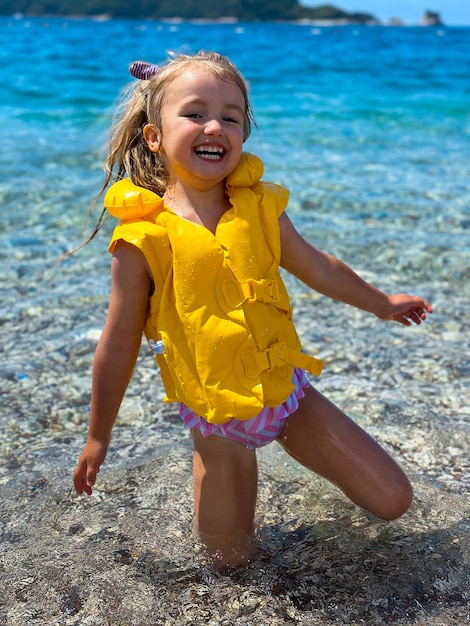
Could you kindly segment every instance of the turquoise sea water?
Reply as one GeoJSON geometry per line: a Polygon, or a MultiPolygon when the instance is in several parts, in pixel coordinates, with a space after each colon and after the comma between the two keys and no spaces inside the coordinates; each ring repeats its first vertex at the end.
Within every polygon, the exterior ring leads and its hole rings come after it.
{"type": "MultiPolygon", "coordinates": [[[[469,301],[470,45],[470,28],[317,27],[312,25],[239,23],[219,24],[2,17],[0,59],[1,196],[0,243],[4,278],[2,313],[13,321],[26,306],[41,306],[51,294],[26,280],[49,267],[52,260],[81,241],[84,216],[102,181],[103,149],[119,93],[130,80],[126,67],[136,58],[160,63],[170,50],[188,53],[211,48],[229,56],[246,76],[258,125],[246,145],[265,161],[266,177],[291,189],[289,212],[314,244],[346,259],[359,271],[372,272],[384,288],[400,279],[402,289],[420,289],[468,328],[463,306],[469,301]]],[[[90,246],[77,259],[87,264],[87,293],[104,295],[109,287],[103,269],[109,263],[102,246],[90,246]]],[[[70,265],[55,293],[59,300],[86,287],[81,280],[78,287],[74,267],[70,265]]],[[[60,331],[52,332],[51,340],[60,341],[60,331]]]]}
{"type": "Polygon", "coordinates": [[[320,28],[309,25],[265,24],[205,24],[55,19],[1,18],[2,44],[0,52],[2,150],[0,155],[2,206],[1,228],[4,245],[17,247],[25,237],[29,241],[48,223],[62,225],[50,235],[50,244],[65,249],[64,236],[76,243],[78,225],[101,181],[101,153],[118,93],[129,80],[126,68],[135,58],[161,62],[169,50],[193,53],[199,49],[214,49],[231,57],[248,79],[258,126],[246,146],[265,160],[267,177],[292,189],[291,211],[304,210],[300,219],[321,225],[329,231],[334,222],[334,235],[347,234],[350,245],[366,240],[400,239],[405,247],[410,239],[424,245],[469,249],[464,240],[469,223],[470,91],[470,30],[466,28],[320,28]]]}
{"type": "MultiPolygon", "coordinates": [[[[119,95],[130,79],[126,68],[134,60],[164,61],[168,51],[191,53],[209,48],[230,56],[247,78],[257,124],[246,146],[265,161],[265,177],[291,189],[289,211],[296,224],[315,245],[337,255],[384,289],[417,291],[430,299],[437,312],[422,332],[429,333],[441,355],[456,351],[461,359],[463,345],[468,347],[470,188],[470,28],[319,27],[305,24],[191,23],[2,17],[0,129],[2,138],[0,157],[0,244],[2,295],[0,309],[6,358],[1,368],[7,380],[35,380],[38,370],[47,369],[49,354],[85,337],[95,341],[104,320],[109,282],[109,258],[105,251],[111,223],[103,236],[51,272],[56,257],[80,243],[85,215],[102,182],[102,165],[107,134],[119,95]]],[[[315,324],[300,306],[299,323],[306,340],[322,353],[336,322],[317,319],[326,308],[314,312],[315,324]]],[[[303,289],[293,285],[293,299],[304,298],[303,289]]],[[[88,396],[86,392],[78,402],[83,417],[88,396]]],[[[369,332],[378,339],[384,330],[374,325],[369,332]]],[[[88,362],[79,368],[88,384],[88,362]]]]}
{"type": "MultiPolygon", "coordinates": [[[[385,624],[438,623],[429,617],[443,611],[441,623],[463,624],[466,585],[462,565],[469,558],[462,539],[469,494],[470,342],[470,28],[319,27],[306,24],[215,24],[0,17],[0,397],[0,547],[5,576],[0,616],[13,626],[90,623],[135,626],[209,623],[208,610],[218,623],[288,624],[385,624]],[[262,452],[258,521],[265,552],[238,586],[217,584],[192,567],[193,542],[184,531],[192,524],[190,441],[172,408],[161,404],[162,390],[147,350],[143,350],[115,429],[113,442],[94,497],[81,500],[71,493],[71,476],[86,433],[93,352],[105,318],[109,286],[108,223],[99,238],[59,265],[53,264],[60,255],[80,243],[86,211],[102,184],[103,149],[118,95],[130,79],[126,69],[133,60],[163,61],[169,50],[190,53],[209,48],[230,56],[247,78],[257,124],[246,146],[265,162],[265,178],[290,187],[290,217],[313,244],[344,259],[361,274],[385,290],[418,292],[431,300],[436,312],[421,328],[404,329],[311,294],[296,281],[288,281],[300,336],[306,348],[316,350],[327,365],[317,386],[355,418],[404,464],[417,489],[413,511],[396,525],[378,527],[320,482],[288,464],[274,444],[262,452]],[[239,613],[231,593],[239,593],[239,613]],[[221,605],[228,621],[217,615],[221,605]]],[[[100,211],[96,208],[89,221],[89,231],[100,211]]]]}

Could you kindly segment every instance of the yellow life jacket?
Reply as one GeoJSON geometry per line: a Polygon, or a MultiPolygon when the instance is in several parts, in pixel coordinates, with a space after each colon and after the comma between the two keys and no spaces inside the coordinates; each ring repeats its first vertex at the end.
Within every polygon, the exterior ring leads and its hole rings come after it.
{"type": "Polygon", "coordinates": [[[241,420],[252,418],[266,405],[273,407],[282,404],[293,390],[292,375],[294,367],[301,367],[316,375],[320,374],[323,363],[303,353],[292,319],[292,312],[286,289],[279,272],[281,250],[280,245],[279,217],[287,206],[288,192],[279,186],[260,182],[263,171],[262,161],[252,155],[243,154],[237,167],[227,180],[227,193],[232,206],[222,216],[214,234],[206,228],[177,216],[157,194],[135,185],[126,179],[117,182],[106,192],[105,203],[107,210],[121,221],[114,231],[110,245],[112,253],[118,240],[124,240],[142,250],[152,274],[155,285],[144,330],[159,365],[168,401],[181,401],[211,423],[222,423],[234,417],[241,420]]]}

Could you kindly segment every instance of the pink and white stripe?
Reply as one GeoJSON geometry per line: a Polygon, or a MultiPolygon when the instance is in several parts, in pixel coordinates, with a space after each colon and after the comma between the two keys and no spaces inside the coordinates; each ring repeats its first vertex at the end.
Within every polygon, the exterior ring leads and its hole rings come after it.
{"type": "Polygon", "coordinates": [[[179,413],[186,427],[199,429],[204,436],[217,435],[231,439],[253,449],[266,445],[278,437],[282,430],[286,418],[298,409],[298,400],[304,397],[304,390],[309,384],[304,370],[296,368],[293,376],[294,390],[284,403],[276,407],[264,407],[259,414],[248,420],[238,420],[234,418],[222,424],[211,424],[195,413],[185,405],[181,403],[179,413]]]}

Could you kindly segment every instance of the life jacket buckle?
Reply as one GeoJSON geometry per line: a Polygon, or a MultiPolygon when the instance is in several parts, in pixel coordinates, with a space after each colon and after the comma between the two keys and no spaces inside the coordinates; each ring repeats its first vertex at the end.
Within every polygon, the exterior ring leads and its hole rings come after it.
{"type": "Polygon", "coordinates": [[[286,364],[288,359],[288,355],[287,346],[285,342],[277,342],[269,347],[266,351],[267,358],[269,365],[266,369],[271,372],[275,367],[281,366],[286,364]]]}
{"type": "Polygon", "coordinates": [[[251,293],[251,298],[258,301],[269,302],[278,302],[280,298],[279,288],[277,280],[273,279],[263,279],[259,280],[249,280],[248,283],[251,293]]]}
{"type": "Polygon", "coordinates": [[[237,308],[247,301],[257,301],[277,305],[280,301],[280,296],[279,285],[276,279],[262,279],[258,280],[252,279],[240,283],[234,280],[228,280],[224,282],[222,286],[225,302],[230,306],[237,308]]]}
{"type": "Polygon", "coordinates": [[[164,344],[162,340],[158,340],[156,341],[150,338],[148,342],[154,357],[155,357],[160,354],[164,354],[165,352],[165,348],[164,344]]]}
{"type": "Polygon", "coordinates": [[[288,362],[288,349],[285,342],[277,342],[264,351],[252,350],[248,350],[242,355],[242,359],[245,369],[245,373],[248,378],[253,379],[257,377],[264,371],[271,371],[276,367],[284,365],[288,362]]]}

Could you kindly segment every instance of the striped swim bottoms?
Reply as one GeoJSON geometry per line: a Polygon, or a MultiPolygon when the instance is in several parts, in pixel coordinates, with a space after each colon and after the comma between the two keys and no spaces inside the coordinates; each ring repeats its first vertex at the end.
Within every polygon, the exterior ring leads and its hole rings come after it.
{"type": "Polygon", "coordinates": [[[259,414],[248,420],[238,420],[234,418],[222,424],[210,424],[203,418],[195,413],[181,402],[179,413],[186,427],[199,429],[203,436],[218,435],[238,442],[249,448],[254,449],[264,446],[274,440],[280,435],[286,418],[297,410],[299,400],[305,396],[304,391],[309,385],[304,369],[296,368],[293,375],[293,382],[295,388],[285,402],[276,407],[264,407],[259,414]]]}

